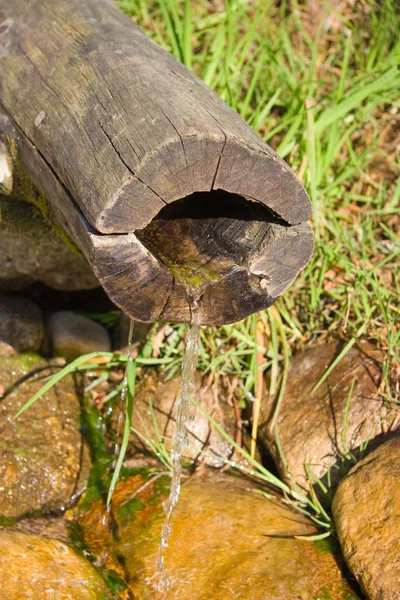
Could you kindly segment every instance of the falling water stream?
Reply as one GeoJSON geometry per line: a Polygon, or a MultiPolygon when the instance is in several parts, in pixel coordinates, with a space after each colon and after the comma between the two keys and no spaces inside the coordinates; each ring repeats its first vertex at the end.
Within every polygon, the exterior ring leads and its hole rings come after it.
{"type": "Polygon", "coordinates": [[[181,460],[182,454],[188,442],[187,424],[190,413],[189,401],[194,392],[194,384],[200,341],[200,314],[198,300],[191,297],[191,322],[188,327],[186,344],[182,364],[182,383],[181,392],[177,404],[177,411],[172,450],[172,477],[169,498],[164,502],[163,507],[166,517],[161,529],[161,538],[157,555],[156,590],[163,593],[169,589],[169,581],[164,572],[164,565],[165,553],[171,531],[171,524],[172,512],[178,501],[181,484],[181,460]]]}
{"type": "MultiPolygon", "coordinates": [[[[165,520],[161,529],[161,537],[157,556],[156,571],[154,575],[155,587],[158,592],[165,592],[169,589],[170,583],[164,572],[164,564],[165,554],[171,531],[171,522],[173,510],[177,503],[180,493],[182,468],[181,463],[182,454],[188,443],[187,425],[190,414],[190,398],[194,392],[194,385],[200,342],[200,313],[199,300],[195,293],[187,294],[190,299],[191,317],[191,322],[188,326],[187,336],[182,365],[182,379],[181,392],[177,402],[177,413],[171,454],[172,464],[172,474],[169,498],[164,502],[163,507],[165,514],[165,520]]],[[[114,447],[114,469],[120,452],[119,440],[124,417],[123,412],[121,412],[118,421],[117,440],[114,447]]],[[[131,320],[128,342],[127,365],[131,356],[131,350],[134,320],[131,320]]],[[[126,367],[121,394],[121,398],[124,402],[128,385],[126,367]]],[[[103,519],[103,524],[108,525],[110,505],[103,519]]]]}

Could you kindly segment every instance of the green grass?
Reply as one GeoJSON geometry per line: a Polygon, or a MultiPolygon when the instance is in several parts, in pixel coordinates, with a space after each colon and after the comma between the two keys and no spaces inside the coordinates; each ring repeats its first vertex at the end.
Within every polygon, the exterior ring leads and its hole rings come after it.
{"type": "MultiPolygon", "coordinates": [[[[398,304],[400,273],[399,213],[400,181],[395,182],[400,160],[385,141],[385,129],[399,127],[400,43],[398,33],[400,14],[395,0],[358,2],[352,14],[338,15],[334,9],[335,3],[322,3],[325,7],[317,17],[311,17],[313,29],[306,24],[307,3],[252,2],[243,0],[227,0],[216,10],[210,2],[168,0],[121,0],[117,3],[155,40],[192,69],[244,118],[300,175],[310,195],[314,210],[315,252],[309,265],[277,305],[289,345],[293,349],[335,337],[354,344],[361,335],[380,347],[388,354],[385,374],[387,398],[394,398],[390,382],[390,369],[399,362],[400,337],[398,304]],[[387,172],[382,175],[376,167],[384,162],[387,172]],[[333,18],[337,19],[335,27],[326,28],[333,18]]],[[[254,387],[251,362],[252,350],[251,318],[237,325],[204,330],[200,369],[240,376],[244,381],[243,400],[254,387]]],[[[174,349],[166,342],[161,347],[164,356],[180,356],[183,328],[178,326],[174,349]]],[[[277,354],[271,343],[265,354],[265,370],[273,368],[272,356],[277,354]]]]}

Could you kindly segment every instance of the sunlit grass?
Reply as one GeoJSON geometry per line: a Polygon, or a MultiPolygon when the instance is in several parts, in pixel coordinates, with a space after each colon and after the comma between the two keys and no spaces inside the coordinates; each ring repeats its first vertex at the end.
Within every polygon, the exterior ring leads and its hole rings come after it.
{"type": "MultiPolygon", "coordinates": [[[[355,343],[361,333],[388,353],[385,368],[386,394],[391,397],[389,369],[400,361],[399,350],[400,343],[398,301],[400,272],[399,213],[400,182],[396,180],[400,156],[385,143],[392,127],[394,136],[400,125],[400,79],[398,65],[400,61],[399,10],[395,0],[361,2],[341,16],[336,12],[334,3],[321,3],[324,7],[316,14],[311,14],[306,5],[296,2],[256,2],[233,0],[218,4],[170,0],[120,0],[119,4],[150,36],[193,70],[244,118],[290,165],[301,178],[310,195],[314,210],[315,251],[311,262],[291,288],[277,304],[291,349],[334,337],[355,343]],[[383,173],[376,168],[377,163],[385,165],[383,173]]],[[[241,324],[204,330],[200,368],[208,372],[215,370],[242,377],[247,392],[254,393],[251,359],[252,349],[251,318],[241,324]]],[[[265,355],[264,370],[273,369],[270,345],[265,355]]],[[[160,346],[162,354],[174,352],[167,341],[160,346]]],[[[184,329],[178,325],[176,345],[184,329]]]]}

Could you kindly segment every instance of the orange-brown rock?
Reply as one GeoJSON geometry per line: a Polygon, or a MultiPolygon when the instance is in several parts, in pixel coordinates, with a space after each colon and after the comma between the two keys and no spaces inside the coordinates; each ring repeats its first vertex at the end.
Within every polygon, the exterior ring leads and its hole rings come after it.
{"type": "Polygon", "coordinates": [[[89,561],[77,553],[69,546],[58,540],[45,538],[32,534],[2,530],[0,534],[0,600],[48,600],[49,598],[81,600],[112,600],[112,595],[100,575],[89,561]]]}
{"type": "Polygon", "coordinates": [[[327,542],[313,542],[294,538],[316,532],[310,520],[277,501],[267,499],[247,480],[231,476],[213,473],[208,475],[192,477],[183,484],[180,499],[173,515],[171,536],[165,557],[165,575],[170,583],[170,590],[165,594],[157,592],[157,553],[164,514],[160,506],[166,492],[166,478],[154,479],[154,474],[142,479],[139,475],[118,483],[112,502],[113,528],[118,533],[99,544],[99,528],[103,514],[100,508],[94,506],[87,515],[81,513],[79,520],[88,546],[97,556],[106,554],[106,565],[109,569],[116,556],[124,567],[128,585],[136,600],[224,600],[239,598],[243,600],[267,599],[272,600],[357,600],[357,596],[351,589],[341,573],[335,555],[327,542]]]}
{"type": "Polygon", "coordinates": [[[342,550],[348,565],[371,600],[398,600],[400,596],[400,436],[386,442],[354,466],[340,484],[334,498],[333,513],[342,550]]]}

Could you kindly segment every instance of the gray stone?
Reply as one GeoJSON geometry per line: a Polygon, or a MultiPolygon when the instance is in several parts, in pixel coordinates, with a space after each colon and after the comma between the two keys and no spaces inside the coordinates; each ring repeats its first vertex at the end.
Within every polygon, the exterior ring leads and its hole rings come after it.
{"type": "Polygon", "coordinates": [[[313,393],[313,389],[340,351],[340,347],[335,344],[327,344],[304,350],[291,359],[286,387],[277,422],[281,450],[279,450],[275,432],[270,429],[269,422],[275,406],[275,397],[264,396],[261,412],[261,425],[259,429],[259,438],[269,450],[277,465],[281,476],[287,483],[293,484],[293,480],[301,487],[308,489],[307,467],[312,479],[325,477],[329,470],[331,484],[336,485],[345,472],[353,465],[350,454],[356,457],[362,443],[372,448],[400,424],[400,407],[388,405],[379,393],[379,388],[382,378],[382,364],[385,358],[384,353],[362,342],[358,348],[352,348],[344,357],[323,384],[313,393]],[[346,406],[353,381],[355,383],[346,417],[346,406]]]}
{"type": "Polygon", "coordinates": [[[84,354],[99,351],[111,351],[111,345],[108,333],[103,326],[80,314],[72,311],[60,311],[50,315],[47,322],[47,328],[50,342],[54,355],[63,357],[70,361],[84,354]]]}
{"type": "Polygon", "coordinates": [[[0,294],[0,341],[7,344],[19,352],[26,351],[39,351],[44,333],[44,328],[42,311],[38,308],[36,304],[29,299],[17,296],[0,294]]]}
{"type": "Polygon", "coordinates": [[[400,436],[386,442],[354,466],[340,484],[335,495],[332,508],[339,539],[346,562],[370,600],[399,600],[400,596],[400,436]]]}
{"type": "Polygon", "coordinates": [[[0,194],[0,291],[13,291],[18,290],[36,281],[40,281],[55,289],[68,290],[78,290],[91,289],[99,286],[98,280],[93,273],[85,257],[63,241],[52,229],[35,206],[0,194]]]}
{"type": "Polygon", "coordinates": [[[0,515],[7,517],[15,517],[38,510],[44,512],[63,509],[70,505],[74,496],[85,484],[88,472],[89,462],[88,452],[79,430],[80,408],[73,377],[69,375],[47,392],[16,420],[14,418],[19,409],[42,387],[48,376],[60,369],[53,363],[53,367],[38,357],[26,355],[18,355],[0,359],[0,386],[3,392],[0,404],[0,515]]]}

